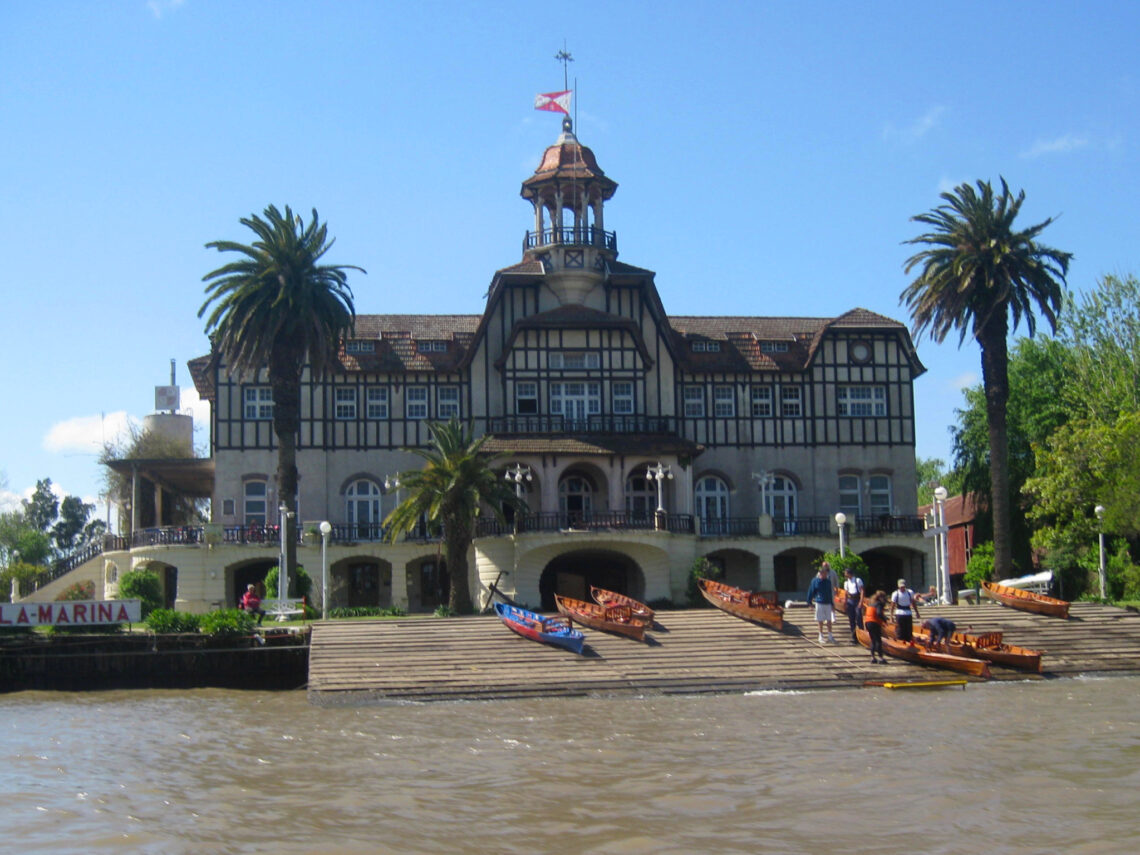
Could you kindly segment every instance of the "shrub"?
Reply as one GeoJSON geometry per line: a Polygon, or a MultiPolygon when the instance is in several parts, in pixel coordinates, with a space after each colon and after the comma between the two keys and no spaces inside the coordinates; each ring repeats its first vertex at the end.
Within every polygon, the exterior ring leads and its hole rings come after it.
{"type": "Polygon", "coordinates": [[[399,617],[406,616],[406,611],[397,606],[388,607],[370,606],[359,606],[355,607],[341,607],[329,609],[329,619],[340,618],[373,617],[399,617]]]}
{"type": "Polygon", "coordinates": [[[76,601],[93,600],[95,597],[95,583],[91,579],[83,582],[77,582],[67,587],[56,597],[56,601],[76,601]]]}
{"type": "Polygon", "coordinates": [[[139,599],[141,603],[141,614],[144,619],[155,609],[162,607],[163,603],[162,583],[158,575],[148,570],[134,570],[124,573],[119,580],[119,599],[139,599]]]}
{"type": "Polygon", "coordinates": [[[217,637],[237,635],[247,635],[253,633],[255,626],[255,619],[253,615],[240,609],[223,609],[210,612],[201,616],[199,628],[202,633],[217,637]]]}
{"type": "Polygon", "coordinates": [[[825,553],[813,565],[817,569],[825,560],[839,577],[841,584],[845,570],[850,569],[856,577],[866,580],[870,569],[862,557],[848,549],[842,557],[836,552],[825,553]]]}
{"type": "Polygon", "coordinates": [[[965,588],[978,588],[981,581],[991,581],[994,568],[994,548],[992,542],[987,542],[974,547],[966,568],[964,579],[965,588]]]}
{"type": "Polygon", "coordinates": [[[458,613],[447,604],[440,604],[433,613],[436,618],[443,618],[454,617],[458,613]]]}
{"type": "MultiPolygon", "coordinates": [[[[313,583],[311,578],[302,566],[298,566],[288,580],[288,588],[286,596],[291,599],[306,598],[310,595],[313,583]]],[[[279,567],[275,566],[270,568],[264,580],[267,598],[277,598],[279,567]]]]}
{"type": "Polygon", "coordinates": [[[698,585],[698,579],[704,578],[711,579],[719,579],[722,575],[721,569],[703,556],[695,560],[690,570],[687,591],[689,605],[693,607],[703,607],[711,605],[704,599],[698,585]]]}
{"type": "Polygon", "coordinates": [[[191,633],[199,631],[201,619],[198,615],[161,608],[153,611],[147,616],[145,623],[150,630],[157,634],[184,633],[191,633]]]}

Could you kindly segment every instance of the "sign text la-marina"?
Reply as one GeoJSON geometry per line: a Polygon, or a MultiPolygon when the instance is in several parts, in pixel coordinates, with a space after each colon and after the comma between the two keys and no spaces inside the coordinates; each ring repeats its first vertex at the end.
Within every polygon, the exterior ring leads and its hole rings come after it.
{"type": "Polygon", "coordinates": [[[89,601],[64,601],[44,603],[0,603],[0,626],[34,626],[39,625],[62,626],[87,626],[139,622],[141,618],[141,600],[89,601]]]}

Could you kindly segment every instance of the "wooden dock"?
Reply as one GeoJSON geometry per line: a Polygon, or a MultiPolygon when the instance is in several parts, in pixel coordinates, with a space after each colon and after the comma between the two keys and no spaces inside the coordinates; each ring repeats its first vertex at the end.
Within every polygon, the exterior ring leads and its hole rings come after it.
{"type": "MultiPolygon", "coordinates": [[[[749,623],[715,609],[664,611],[645,642],[587,629],[583,656],[518,637],[492,615],[444,619],[421,617],[392,620],[317,622],[313,626],[309,668],[309,699],[317,704],[490,699],[532,697],[729,692],[854,687],[877,681],[912,681],[962,676],[895,660],[888,665],[871,665],[866,650],[848,643],[845,618],[836,625],[837,644],[819,645],[808,609],[788,609],[784,632],[749,623]]],[[[1068,621],[985,604],[922,608],[923,617],[944,616],[978,632],[1001,630],[1009,643],[1045,650],[1042,676],[992,665],[993,679],[1035,679],[1082,674],[1140,674],[1140,613],[1087,603],[1074,603],[1068,621]]]]}

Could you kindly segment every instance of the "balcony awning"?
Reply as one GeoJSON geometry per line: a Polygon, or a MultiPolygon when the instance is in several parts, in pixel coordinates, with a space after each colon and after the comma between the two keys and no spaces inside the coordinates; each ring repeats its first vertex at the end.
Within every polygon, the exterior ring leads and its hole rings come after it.
{"type": "Polygon", "coordinates": [[[111,460],[106,463],[112,470],[129,477],[135,472],[170,492],[193,498],[210,498],[213,492],[215,473],[214,459],[206,458],[128,459],[111,460]]]}

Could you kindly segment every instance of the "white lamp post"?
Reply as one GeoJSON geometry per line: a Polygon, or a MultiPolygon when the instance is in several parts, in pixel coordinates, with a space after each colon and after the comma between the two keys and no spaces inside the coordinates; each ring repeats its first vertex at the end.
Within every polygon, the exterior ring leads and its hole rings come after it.
{"type": "Polygon", "coordinates": [[[657,513],[662,515],[665,511],[663,503],[663,484],[666,479],[672,479],[673,477],[669,466],[663,464],[659,461],[655,466],[649,466],[647,469],[647,478],[652,481],[656,481],[657,491],[657,513]]]}
{"type": "Polygon", "coordinates": [[[1100,596],[1103,601],[1107,596],[1107,587],[1106,564],[1105,547],[1103,525],[1103,518],[1106,508],[1102,505],[1098,505],[1094,508],[1094,512],[1097,517],[1100,530],[1098,534],[1099,546],[1099,578],[1100,596]]]}
{"type": "MultiPolygon", "coordinates": [[[[11,603],[16,603],[20,597],[20,587],[18,579],[14,574],[11,581],[10,600],[11,603]]],[[[11,554],[11,566],[15,566],[19,564],[20,558],[20,554],[19,550],[13,550],[11,554]]]]}
{"type": "Polygon", "coordinates": [[[846,514],[841,511],[835,514],[834,518],[837,525],[839,540],[839,555],[842,559],[845,554],[845,527],[847,520],[846,514]]]}
{"type": "Polygon", "coordinates": [[[948,497],[948,492],[944,486],[938,485],[934,491],[934,519],[936,531],[935,541],[937,582],[940,603],[949,604],[951,600],[948,559],[948,541],[945,517],[945,502],[948,497]]]}
{"type": "Polygon", "coordinates": [[[332,531],[332,526],[327,520],[321,522],[319,528],[322,539],[322,619],[328,620],[328,583],[327,560],[327,548],[329,537],[332,531]]]}
{"type": "Polygon", "coordinates": [[[385,475],[384,488],[387,493],[394,489],[396,493],[396,506],[400,505],[400,490],[402,486],[400,479],[400,473],[398,472],[393,476],[385,475]]]}
{"type": "Polygon", "coordinates": [[[752,472],[752,477],[760,489],[761,499],[760,514],[768,514],[768,500],[767,491],[771,489],[774,485],[775,476],[771,471],[762,470],[761,472],[752,472]]]}
{"type": "Polygon", "coordinates": [[[515,486],[516,498],[522,499],[524,488],[524,482],[531,482],[533,479],[533,473],[530,467],[521,464],[517,464],[505,471],[505,481],[513,482],[515,486]]]}

